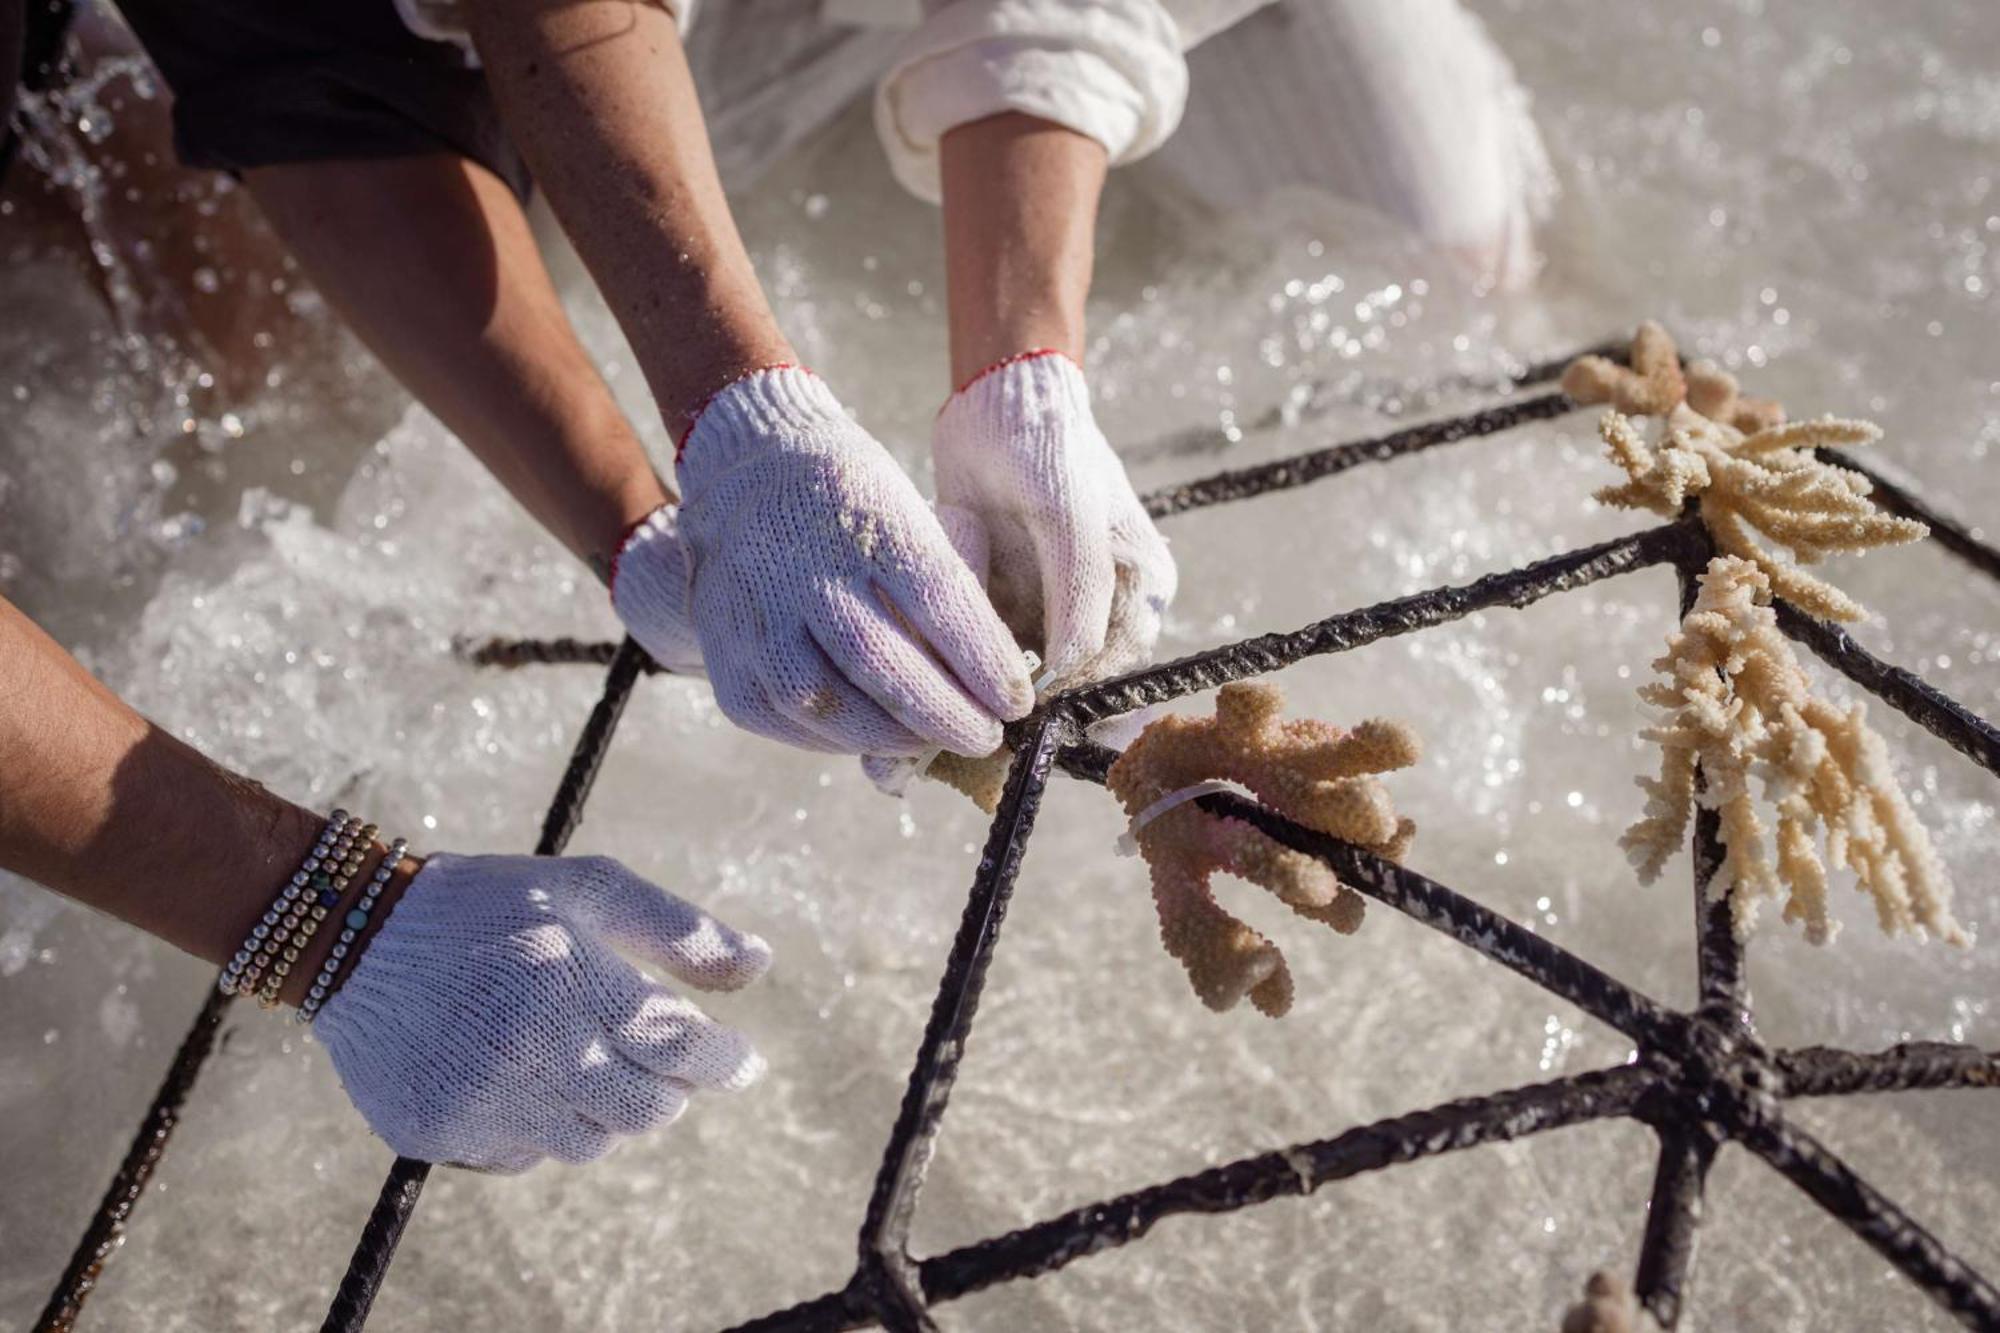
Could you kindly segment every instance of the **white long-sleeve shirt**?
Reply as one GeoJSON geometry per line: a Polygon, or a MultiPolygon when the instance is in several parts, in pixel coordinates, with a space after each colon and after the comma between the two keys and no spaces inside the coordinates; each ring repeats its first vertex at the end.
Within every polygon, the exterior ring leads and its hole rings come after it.
{"type": "Polygon", "coordinates": [[[828,12],[845,18],[921,17],[876,88],[876,124],[897,180],[933,203],[940,197],[938,146],[943,135],[955,127],[1002,112],[1020,112],[1063,125],[1100,142],[1115,166],[1141,158],[1164,143],[1178,124],[1188,96],[1186,49],[1267,2],[1262,0],[833,0],[828,12]]]}
{"type": "MultiPolygon", "coordinates": [[[[1062,124],[1104,144],[1114,165],[1140,158],[1163,144],[1178,122],[1187,97],[1185,49],[1270,0],[826,0],[817,11],[798,4],[794,22],[802,27],[824,23],[911,29],[876,87],[877,124],[895,176],[908,188],[934,203],[940,198],[937,157],[940,137],[957,125],[1012,110],[1062,124]]],[[[423,38],[454,43],[477,64],[458,0],[393,0],[406,26],[423,38]]],[[[685,35],[695,18],[698,0],[665,0],[685,35]]],[[[773,21],[768,7],[757,17],[760,25],[773,21]]]]}
{"type": "MultiPolygon", "coordinates": [[[[1099,141],[1115,166],[1143,158],[1174,136],[1188,108],[1189,49],[1203,90],[1164,166],[1201,197],[1223,206],[1252,207],[1265,192],[1290,183],[1318,187],[1396,219],[1492,280],[1518,282],[1535,268],[1531,230],[1552,189],[1552,176],[1523,92],[1508,62],[1461,0],[820,0],[700,0],[703,16],[693,46],[717,157],[727,181],[744,181],[874,83],[876,126],[895,177],[919,197],[939,201],[938,142],[954,127],[1011,110],[1059,123],[1099,141]]],[[[394,0],[418,35],[457,42],[476,64],[455,0],[394,0]]],[[[697,0],[664,0],[686,30],[697,0]]]]}

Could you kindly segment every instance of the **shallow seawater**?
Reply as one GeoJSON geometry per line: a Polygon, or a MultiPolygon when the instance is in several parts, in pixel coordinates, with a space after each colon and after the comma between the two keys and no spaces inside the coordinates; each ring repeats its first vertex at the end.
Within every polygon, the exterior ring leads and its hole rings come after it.
{"type": "MultiPolygon", "coordinates": [[[[1145,166],[1117,176],[1106,207],[1091,356],[1102,421],[1146,487],[1385,429],[1480,401],[1479,381],[1656,316],[1796,412],[1870,416],[1888,431],[1877,456],[1975,524],[2000,513],[1996,284],[2000,284],[2000,13],[1977,1],[1880,6],[1701,1],[1666,8],[1520,1],[1477,6],[1529,85],[1563,186],[1535,292],[1486,297],[1382,223],[1304,196],[1239,217],[1199,214],[1145,166]]],[[[10,258],[0,328],[0,586],[162,724],[301,801],[355,805],[433,849],[525,851],[601,678],[589,667],[482,673],[452,655],[458,635],[613,635],[601,592],[298,291],[265,386],[224,403],[193,379],[142,373],[67,268],[10,258]]],[[[780,962],[767,983],[710,1006],[759,1040],[773,1075],[588,1169],[434,1177],[377,1308],[377,1327],[709,1328],[837,1287],[985,832],[977,812],[933,786],[891,803],[846,763],[786,751],[730,729],[699,684],[654,679],[633,700],[572,849],[612,854],[773,940],[780,962]]],[[[1380,908],[1344,939],[1234,896],[1288,952],[1300,997],[1288,1020],[1205,1012],[1158,943],[1142,865],[1111,854],[1122,821],[1102,792],[1058,778],[1031,847],[916,1225],[926,1255],[1158,1180],[1440,1101],[1624,1061],[1629,1042],[1470,952],[1380,908]]],[[[1642,890],[1614,843],[1639,806],[1636,686],[1672,624],[1674,579],[1653,569],[1542,603],[1299,665],[1280,680],[1300,714],[1407,719],[1427,741],[1425,762],[1389,785],[1422,828],[1411,863],[1672,1003],[1694,985],[1685,858],[1642,890]]],[[[1169,1220],[1143,1241],[946,1307],[950,1328],[1480,1330],[1550,1327],[1592,1268],[1630,1269],[1651,1174],[1651,1135],[1615,1122],[1400,1167],[1237,1215],[1169,1220]]],[[[237,1015],[86,1319],[96,1328],[264,1329],[316,1323],[390,1157],[347,1106],[323,1056],[286,1024],[237,1015]]],[[[1168,523],[1184,579],[1162,654],[1172,656],[1630,532],[1646,521],[1588,501],[1610,476],[1587,413],[1168,523]]],[[[209,982],[204,967],[22,883],[0,878],[0,1330],[28,1326],[209,982]]],[[[744,194],[739,215],[798,348],[913,467],[947,373],[935,217],[894,190],[862,113],[847,115],[744,194]]],[[[1864,899],[1839,886],[1846,933],[1822,950],[1771,923],[1752,955],[1760,1030],[1773,1041],[1875,1047],[1916,1036],[2000,1045],[2000,835],[1992,778],[1880,705],[1873,713],[1985,939],[1966,953],[1878,937],[1864,899]]],[[[1729,1329],[1946,1328],[1950,1321],[1800,1194],[1734,1149],[1714,1174],[1690,1325],[1729,1329]]],[[[2000,1152],[1979,1094],[1936,1093],[1796,1106],[1797,1118],[1977,1266],[2000,1272],[2000,1152]]],[[[1860,637],[1988,716],[2000,715],[2000,591],[1921,547],[1842,563],[1834,576],[1880,614],[1860,637]]],[[[572,281],[581,326],[657,450],[638,375],[604,312],[572,281]]]]}

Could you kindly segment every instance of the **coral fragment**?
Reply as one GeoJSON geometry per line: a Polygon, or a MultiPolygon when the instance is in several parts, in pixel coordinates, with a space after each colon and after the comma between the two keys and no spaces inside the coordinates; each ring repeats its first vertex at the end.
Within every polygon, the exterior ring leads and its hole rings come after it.
{"type": "Polygon", "coordinates": [[[1880,430],[1868,422],[1824,419],[1787,424],[1783,408],[1774,401],[1744,397],[1735,378],[1708,360],[1682,368],[1674,341],[1660,325],[1648,320],[1634,333],[1628,367],[1596,355],[1581,356],[1568,365],[1560,384],[1576,402],[1610,404],[1599,428],[1612,460],[1627,472],[1627,483],[1600,489],[1595,498],[1610,505],[1676,517],[1691,500],[1721,551],[1751,561],[1763,569],[1777,594],[1815,616],[1838,620],[1857,620],[1865,613],[1857,602],[1802,568],[1836,552],[1855,552],[1916,540],[1928,534],[1924,524],[1884,513],[1870,500],[1871,484],[1858,473],[1825,463],[1813,451],[1822,446],[1868,444],[1880,438],[1880,430]],[[1631,419],[1634,415],[1659,419],[1659,439],[1648,442],[1631,419]]]}
{"type": "Polygon", "coordinates": [[[1641,734],[1661,748],[1658,776],[1639,780],[1649,799],[1641,816],[1619,840],[1648,884],[1683,841],[1696,804],[1717,810],[1725,855],[1708,886],[1712,895],[1728,895],[1736,933],[1747,937],[1762,901],[1783,897],[1783,919],[1803,923],[1809,941],[1823,944],[1838,932],[1827,902],[1827,872],[1812,839],[1815,826],[1823,830],[1828,858],[1853,870],[1885,933],[1920,933],[1960,946],[1971,938],[1952,916],[1949,876],[1895,777],[1884,741],[1867,723],[1864,704],[1843,709],[1812,694],[1810,681],[1769,605],[1772,582],[1760,567],[1739,557],[1717,556],[1700,578],[1700,592],[1640,696],[1666,715],[1641,734]],[[1776,819],[1776,862],[1771,861],[1753,778],[1776,819]]]}
{"type": "Polygon", "coordinates": [[[1559,385],[1565,394],[1580,404],[1610,403],[1622,412],[1635,415],[1663,415],[1686,398],[1688,387],[1674,341],[1662,326],[1650,319],[1640,324],[1631,343],[1629,365],[1621,365],[1603,356],[1587,355],[1575,359],[1566,368],[1559,385]]]}
{"type": "Polygon", "coordinates": [[[1870,423],[1829,418],[1779,425],[1747,435],[1680,405],[1666,415],[1658,441],[1647,442],[1632,419],[1613,409],[1599,423],[1610,458],[1628,473],[1625,484],[1599,489],[1596,498],[1615,507],[1643,509],[1672,518],[1692,499],[1719,550],[1757,565],[1776,593],[1809,614],[1850,622],[1866,614],[1858,602],[1804,568],[1835,552],[1856,552],[1918,540],[1929,532],[1923,523],[1882,512],[1870,498],[1872,484],[1858,473],[1823,462],[1812,452],[1817,446],[1865,444],[1879,438],[1880,431],[1870,423]]]}
{"type": "MultiPolygon", "coordinates": [[[[1282,695],[1268,683],[1234,683],[1221,688],[1213,718],[1164,717],[1148,726],[1110,768],[1107,785],[1134,818],[1162,799],[1200,782],[1221,779],[1244,785],[1263,804],[1299,823],[1394,860],[1407,853],[1415,825],[1398,817],[1374,774],[1412,765],[1420,755],[1416,738],[1400,724],[1371,719],[1347,731],[1321,721],[1281,719],[1282,695]]],[[[1212,1009],[1228,1010],[1246,996],[1268,1016],[1281,1016],[1290,1009],[1294,989],[1289,969],[1275,944],[1217,904],[1209,883],[1215,872],[1225,872],[1264,887],[1299,914],[1346,935],[1360,927],[1364,900],[1320,861],[1276,843],[1242,820],[1216,817],[1192,803],[1179,804],[1135,830],[1138,849],[1149,866],[1164,946],[1186,969],[1197,995],[1212,1009]]]]}
{"type": "Polygon", "coordinates": [[[949,751],[940,751],[924,771],[924,776],[943,783],[968,797],[982,811],[990,815],[996,811],[1014,755],[1013,750],[1004,744],[988,755],[977,757],[961,756],[949,751]]]}
{"type": "Polygon", "coordinates": [[[1583,1300],[1568,1309],[1561,1324],[1561,1333],[1658,1333],[1659,1325],[1639,1303],[1630,1288],[1616,1277],[1601,1270],[1592,1274],[1586,1283],[1583,1300]]]}
{"type": "Polygon", "coordinates": [[[1664,416],[1683,403],[1707,419],[1751,433],[1784,423],[1784,409],[1773,400],[1744,397],[1734,377],[1711,361],[1704,360],[1682,367],[1676,343],[1661,325],[1650,320],[1639,325],[1631,343],[1627,366],[1595,354],[1578,357],[1565,368],[1559,387],[1578,404],[1609,404],[1624,415],[1664,416]]]}

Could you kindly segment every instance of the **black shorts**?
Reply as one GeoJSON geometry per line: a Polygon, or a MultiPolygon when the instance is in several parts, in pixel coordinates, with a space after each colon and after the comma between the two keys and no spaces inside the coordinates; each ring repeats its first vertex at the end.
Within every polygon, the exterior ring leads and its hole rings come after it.
{"type": "Polygon", "coordinates": [[[531,183],[525,164],[503,130],[482,71],[468,67],[456,45],[418,38],[405,27],[389,0],[116,0],[172,92],[175,147],[183,164],[238,173],[252,167],[316,161],[366,159],[451,151],[486,166],[525,199],[531,183]]]}

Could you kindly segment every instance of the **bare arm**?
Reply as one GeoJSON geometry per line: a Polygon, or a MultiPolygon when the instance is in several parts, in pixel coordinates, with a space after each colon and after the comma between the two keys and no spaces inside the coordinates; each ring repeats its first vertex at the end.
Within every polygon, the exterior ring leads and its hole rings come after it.
{"type": "Polygon", "coordinates": [[[988,588],[1011,629],[1041,653],[1049,678],[1064,685],[1120,674],[1149,660],[1179,580],[1172,558],[1092,412],[1082,367],[1096,213],[1110,155],[1097,139],[1034,116],[1011,111],[961,125],[944,134],[939,145],[954,391],[935,422],[932,441],[940,501],[980,516],[989,537],[988,588]]]}
{"type": "MultiPolygon", "coordinates": [[[[312,844],[322,822],[318,816],[215,764],[130,709],[9,603],[0,598],[0,865],[147,931],[211,963],[227,959],[312,844]]],[[[289,979],[283,998],[296,1004],[332,938],[324,931],[289,979]]]]}
{"type": "Polygon", "coordinates": [[[384,159],[301,163],[252,169],[245,178],[263,213],[332,304],[402,382],[468,446],[539,521],[605,578],[618,543],[632,524],[668,499],[668,492],[568,321],[525,216],[508,187],[490,172],[450,153],[384,159]]]}
{"type": "Polygon", "coordinates": [[[663,8],[630,0],[479,0],[468,6],[472,31],[509,130],[619,320],[671,429],[678,435],[710,394],[746,370],[795,359],[775,322],[728,210],[673,17],[663,8]]]}
{"type": "Polygon", "coordinates": [[[960,384],[995,362],[1028,350],[1053,349],[1081,362],[1084,342],[1084,306],[1091,282],[1096,211],[1107,168],[1107,152],[1095,140],[1045,120],[1009,112],[966,124],[946,133],[940,144],[953,384],[960,384]]]}
{"type": "Polygon", "coordinates": [[[676,467],[685,492],[677,536],[643,527],[620,556],[612,601],[627,625],[650,649],[662,624],[678,618],[692,624],[721,709],[740,725],[795,746],[855,754],[914,754],[931,745],[980,755],[1000,744],[1000,723],[1027,713],[1033,693],[1013,640],[939,521],[881,444],[851,420],[825,383],[800,370],[769,309],[726,205],[678,33],[667,10],[629,0],[468,0],[470,25],[506,124],[620,322],[670,428],[682,441],[711,397],[722,405],[702,426],[708,438],[676,467]]]}
{"type": "MultiPolygon", "coordinates": [[[[763,973],[770,949],[603,858],[436,857],[422,874],[422,892],[403,899],[410,880],[393,876],[349,949],[365,953],[327,982],[342,991],[320,1012],[317,1030],[354,1105],[398,1153],[514,1173],[550,1155],[581,1162],[603,1154],[615,1138],[673,1119],[694,1089],[746,1087],[763,1068],[751,1047],[613,952],[633,952],[704,989],[736,988],[763,973]],[[671,1023],[611,1022],[605,996],[636,1007],[621,1013],[669,1012],[671,1023]]],[[[126,707],[14,608],[0,599],[0,864],[128,921],[216,964],[228,959],[315,842],[320,818],[209,762],[126,707]]],[[[276,998],[301,1004],[351,916],[330,919],[294,957],[276,998]]],[[[384,849],[364,855],[358,878],[372,876],[384,849]]]]}

